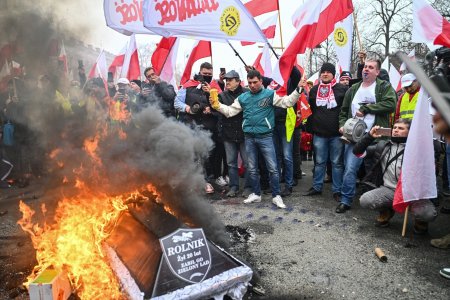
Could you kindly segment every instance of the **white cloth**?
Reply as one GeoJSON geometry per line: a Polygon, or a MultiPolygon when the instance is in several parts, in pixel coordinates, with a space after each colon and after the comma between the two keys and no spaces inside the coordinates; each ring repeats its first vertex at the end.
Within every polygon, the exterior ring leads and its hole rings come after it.
{"type": "MultiPolygon", "coordinates": [[[[352,112],[352,116],[355,117],[356,113],[359,109],[362,103],[367,104],[376,104],[376,98],[375,93],[376,81],[373,84],[367,87],[360,86],[355,95],[352,102],[351,106],[352,112]]],[[[366,132],[368,132],[372,127],[374,123],[375,119],[375,114],[367,114],[362,118],[367,126],[366,132]]]]}

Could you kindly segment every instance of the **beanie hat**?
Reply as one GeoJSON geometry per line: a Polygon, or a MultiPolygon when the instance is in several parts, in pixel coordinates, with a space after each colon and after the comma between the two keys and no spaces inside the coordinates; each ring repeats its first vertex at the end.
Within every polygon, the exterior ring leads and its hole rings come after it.
{"type": "Polygon", "coordinates": [[[320,70],[320,74],[321,74],[325,71],[328,71],[333,74],[334,77],[336,73],[336,71],[335,66],[332,64],[327,62],[323,64],[320,70]]]}
{"type": "Polygon", "coordinates": [[[340,74],[340,78],[345,78],[352,79],[352,76],[350,72],[348,71],[344,71],[340,74]]]}
{"type": "Polygon", "coordinates": [[[130,81],[133,82],[141,88],[141,84],[142,84],[141,80],[135,79],[130,81]]]}

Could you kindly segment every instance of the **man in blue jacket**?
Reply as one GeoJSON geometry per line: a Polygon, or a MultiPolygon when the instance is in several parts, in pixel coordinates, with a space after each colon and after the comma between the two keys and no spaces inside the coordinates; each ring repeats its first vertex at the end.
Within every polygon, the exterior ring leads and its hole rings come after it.
{"type": "Polygon", "coordinates": [[[250,70],[247,75],[248,84],[250,91],[242,94],[236,98],[232,104],[228,106],[220,103],[214,99],[210,99],[212,107],[228,118],[243,112],[243,121],[242,125],[245,137],[245,147],[248,158],[248,170],[253,192],[243,203],[261,202],[261,189],[259,181],[258,164],[258,150],[262,154],[269,172],[272,190],[273,203],[279,208],[286,208],[280,195],[280,189],[279,178],[276,155],[272,136],[275,122],[274,111],[274,106],[286,108],[291,107],[295,104],[300,96],[302,81],[298,85],[297,89],[288,96],[280,97],[273,90],[265,89],[263,86],[261,74],[255,70],[250,70]]]}

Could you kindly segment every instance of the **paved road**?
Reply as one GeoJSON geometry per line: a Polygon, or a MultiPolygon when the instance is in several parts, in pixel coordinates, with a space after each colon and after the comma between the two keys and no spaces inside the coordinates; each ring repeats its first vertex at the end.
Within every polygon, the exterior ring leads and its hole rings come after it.
{"type": "MultiPolygon", "coordinates": [[[[311,186],[311,162],[307,162],[302,166],[307,175],[294,190],[294,194],[284,201],[289,207],[285,210],[276,209],[271,203],[271,195],[263,195],[263,203],[246,205],[242,204],[242,198],[224,199],[224,194],[219,191],[208,200],[212,205],[224,223],[235,229],[247,229],[255,235],[247,242],[245,231],[241,237],[243,242],[234,242],[232,249],[233,253],[242,257],[261,275],[261,283],[267,293],[263,297],[251,294],[247,295],[248,299],[450,299],[450,281],[439,276],[438,270],[445,266],[450,266],[450,251],[432,248],[429,244],[430,237],[438,237],[450,231],[450,215],[441,215],[430,227],[429,235],[419,236],[412,235],[412,220],[406,238],[401,238],[402,216],[395,216],[390,227],[381,229],[373,226],[375,213],[361,209],[356,201],[352,210],[340,215],[334,212],[337,203],[331,198],[330,185],[326,183],[324,194],[316,197],[299,196],[311,186]],[[388,258],[387,264],[380,262],[374,254],[375,247],[383,248],[388,258]]],[[[17,208],[19,199],[35,203],[40,201],[39,194],[41,183],[35,183],[26,188],[13,190],[0,194],[0,299],[7,299],[17,295],[16,299],[28,299],[27,294],[16,288],[34,264],[34,252],[27,236],[15,224],[20,215],[17,208]]]]}
{"type": "Polygon", "coordinates": [[[284,199],[288,208],[284,210],[276,209],[271,202],[271,195],[264,195],[262,203],[245,205],[240,198],[210,201],[225,224],[249,229],[255,233],[255,240],[249,243],[234,243],[234,251],[246,259],[261,275],[261,282],[266,291],[266,297],[249,296],[250,299],[450,299],[450,280],[443,279],[437,271],[444,266],[450,266],[450,250],[435,249],[428,244],[431,237],[439,237],[450,231],[450,215],[442,215],[430,226],[429,235],[417,236],[412,233],[413,220],[409,222],[407,237],[401,238],[403,216],[395,215],[389,228],[378,228],[374,226],[375,213],[361,208],[356,200],[353,209],[343,214],[337,214],[333,211],[337,205],[331,196],[331,184],[325,184],[323,195],[311,197],[300,196],[311,186],[311,177],[312,162],[308,162],[302,166],[307,175],[294,189],[294,193],[291,197],[284,199]],[[376,247],[383,249],[388,259],[387,263],[380,262],[373,252],[376,247]]]}

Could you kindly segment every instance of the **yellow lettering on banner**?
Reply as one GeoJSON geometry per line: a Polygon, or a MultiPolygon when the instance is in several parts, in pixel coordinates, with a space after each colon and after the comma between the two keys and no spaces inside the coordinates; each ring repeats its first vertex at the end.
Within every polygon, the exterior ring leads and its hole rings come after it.
{"type": "Polygon", "coordinates": [[[339,27],[335,29],[334,34],[334,38],[336,45],[340,46],[341,47],[346,45],[348,40],[348,36],[344,28],[339,27]]]}
{"type": "Polygon", "coordinates": [[[222,31],[229,36],[235,36],[237,33],[241,23],[240,24],[240,19],[239,10],[232,6],[228,6],[230,7],[225,8],[220,18],[221,25],[220,26],[220,30],[222,31]]]}

